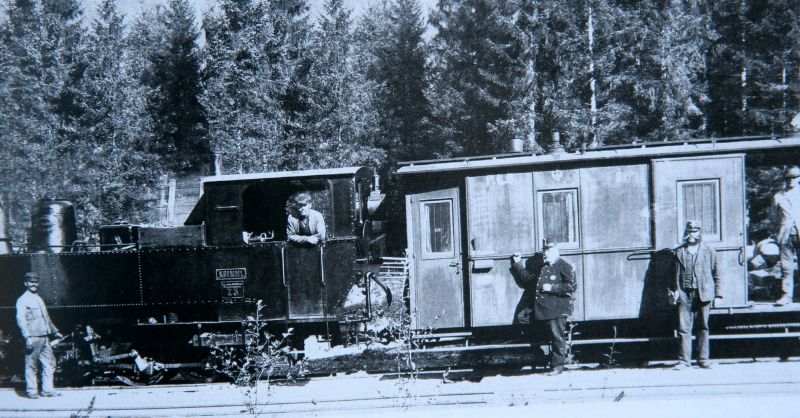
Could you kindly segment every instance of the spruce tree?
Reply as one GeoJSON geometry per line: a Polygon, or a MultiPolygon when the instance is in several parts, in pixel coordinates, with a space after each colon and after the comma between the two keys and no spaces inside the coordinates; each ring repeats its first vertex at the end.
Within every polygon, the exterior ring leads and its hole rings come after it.
{"type": "Polygon", "coordinates": [[[634,41],[626,47],[636,63],[625,76],[630,94],[628,102],[636,117],[631,123],[631,134],[640,140],[651,141],[684,140],[705,135],[705,116],[702,110],[709,99],[705,76],[706,70],[705,52],[716,35],[711,27],[708,6],[701,1],[666,0],[641,2],[626,10],[635,18],[636,24],[631,25],[628,35],[634,41]]]}
{"type": "Polygon", "coordinates": [[[713,22],[720,35],[709,52],[709,67],[710,94],[713,101],[709,107],[711,118],[710,128],[715,135],[729,136],[783,133],[798,109],[798,69],[800,65],[800,25],[798,21],[798,3],[793,1],[728,0],[717,3],[713,15],[713,22]]]}
{"type": "Polygon", "coordinates": [[[220,2],[219,11],[210,11],[204,18],[204,28],[206,33],[205,66],[203,75],[204,90],[200,100],[207,112],[209,125],[208,137],[217,151],[225,153],[225,172],[243,173],[278,170],[281,157],[280,140],[282,136],[284,112],[280,101],[289,77],[273,65],[280,60],[282,41],[273,28],[269,16],[269,4],[258,0],[225,0],[220,2]]]}
{"type": "Polygon", "coordinates": [[[151,89],[140,84],[135,70],[137,66],[132,62],[125,33],[124,17],[117,12],[117,0],[105,0],[98,5],[97,14],[87,38],[84,69],[78,96],[83,112],[79,122],[78,131],[81,139],[80,174],[79,178],[82,195],[76,200],[79,216],[85,225],[93,229],[101,224],[123,219],[132,222],[148,222],[151,209],[147,206],[156,199],[155,192],[162,165],[157,156],[150,151],[153,140],[153,123],[147,111],[147,98],[154,93],[151,89]]]}
{"type": "Polygon", "coordinates": [[[166,8],[158,7],[140,16],[134,26],[135,43],[147,65],[141,75],[142,82],[156,92],[150,98],[149,108],[155,124],[157,152],[163,156],[163,161],[170,170],[178,172],[191,170],[198,171],[211,157],[205,135],[207,124],[204,110],[199,101],[201,91],[200,68],[201,63],[197,42],[199,31],[194,21],[196,17],[188,0],[170,0],[166,8]]]}
{"type": "Polygon", "coordinates": [[[364,164],[375,165],[382,155],[373,147],[372,142],[379,133],[377,127],[377,115],[373,105],[374,84],[369,82],[358,70],[358,61],[354,47],[349,10],[344,8],[342,0],[329,0],[324,3],[325,11],[313,32],[311,52],[313,59],[313,64],[309,73],[309,85],[312,89],[309,102],[312,111],[307,114],[311,135],[306,138],[306,152],[297,156],[303,158],[296,163],[301,167],[333,167],[364,164]]]}
{"type": "Polygon", "coordinates": [[[387,166],[403,160],[434,158],[426,136],[429,118],[429,105],[425,92],[427,84],[425,41],[422,37],[425,29],[418,0],[388,0],[370,9],[361,21],[358,30],[358,49],[368,54],[364,70],[368,79],[376,83],[376,100],[381,130],[379,144],[387,153],[387,166]]]}
{"type": "Polygon", "coordinates": [[[431,12],[430,21],[438,32],[432,40],[432,83],[426,94],[431,103],[432,133],[443,144],[435,151],[439,156],[491,154],[505,151],[508,146],[507,138],[502,129],[501,122],[509,119],[512,103],[516,94],[515,82],[526,70],[521,62],[519,45],[515,41],[515,28],[509,3],[503,0],[468,0],[464,1],[440,0],[437,9],[431,12]]]}
{"type": "Polygon", "coordinates": [[[75,178],[81,168],[75,164],[81,152],[75,121],[83,112],[75,100],[76,90],[82,71],[79,60],[82,54],[84,31],[82,24],[82,12],[78,1],[30,0],[15,0],[5,4],[7,19],[2,23],[0,71],[0,129],[3,137],[0,154],[5,157],[4,164],[0,165],[0,189],[9,194],[11,205],[11,234],[17,243],[21,242],[24,229],[29,225],[30,208],[36,200],[45,196],[71,198],[80,191],[75,184],[75,178]]]}

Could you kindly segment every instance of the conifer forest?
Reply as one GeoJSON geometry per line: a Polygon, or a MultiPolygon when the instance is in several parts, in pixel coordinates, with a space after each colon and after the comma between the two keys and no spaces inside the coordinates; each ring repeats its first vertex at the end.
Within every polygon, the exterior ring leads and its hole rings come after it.
{"type": "MultiPolygon", "coordinates": [[[[375,0],[356,16],[341,0],[325,0],[320,13],[311,13],[307,0],[214,0],[212,9],[200,16],[189,0],[165,0],[134,17],[119,13],[119,0],[103,0],[89,7],[80,0],[3,0],[0,29],[0,191],[8,195],[10,232],[15,242],[23,241],[33,202],[45,196],[68,199],[76,205],[79,228],[90,231],[119,219],[146,224],[163,176],[190,172],[212,174],[214,153],[223,153],[226,174],[366,165],[376,169],[390,187],[399,161],[505,153],[512,138],[522,139],[527,153],[541,152],[556,131],[567,150],[607,145],[785,133],[800,108],[800,3],[796,0],[439,0],[426,15],[417,0],[375,0]]],[[[399,195],[389,196],[389,204],[402,204],[399,195]]]]}

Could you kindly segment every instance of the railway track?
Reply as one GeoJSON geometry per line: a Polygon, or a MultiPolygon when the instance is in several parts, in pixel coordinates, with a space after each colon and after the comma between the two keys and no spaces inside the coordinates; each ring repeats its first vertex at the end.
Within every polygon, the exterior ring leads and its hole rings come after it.
{"type": "MultiPolygon", "coordinates": [[[[440,372],[423,373],[414,378],[389,374],[375,375],[360,373],[312,379],[290,384],[261,382],[256,388],[240,388],[227,384],[167,385],[151,387],[117,387],[64,389],[59,398],[34,400],[23,398],[12,389],[0,389],[0,417],[61,416],[111,416],[115,417],[144,416],[239,416],[243,414],[334,415],[346,413],[386,413],[408,411],[427,413],[452,412],[480,407],[505,408],[511,406],[544,408],[568,405],[596,410],[594,405],[628,404],[653,405],[675,401],[732,405],[742,402],[760,408],[757,416],[780,405],[770,400],[800,397],[800,361],[779,362],[774,359],[758,361],[736,359],[722,361],[712,370],[692,369],[676,373],[667,367],[672,363],[662,363],[639,369],[606,369],[591,365],[576,366],[560,376],[548,376],[525,369],[498,375],[469,370],[451,371],[446,377],[440,372]]],[[[655,408],[650,415],[660,416],[655,408]]],[[[739,414],[748,411],[739,407],[739,414]]]]}

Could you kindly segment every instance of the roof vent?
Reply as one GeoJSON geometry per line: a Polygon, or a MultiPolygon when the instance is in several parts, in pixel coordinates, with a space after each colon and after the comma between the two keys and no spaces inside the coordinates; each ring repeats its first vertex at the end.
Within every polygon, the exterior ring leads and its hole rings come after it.
{"type": "Polygon", "coordinates": [[[559,154],[565,152],[564,148],[560,142],[560,132],[553,132],[552,142],[548,147],[548,152],[551,154],[559,154]]]}
{"type": "Polygon", "coordinates": [[[512,139],[510,144],[511,152],[514,153],[522,153],[524,149],[524,144],[522,139],[518,138],[513,138],[515,139],[512,139]]]}

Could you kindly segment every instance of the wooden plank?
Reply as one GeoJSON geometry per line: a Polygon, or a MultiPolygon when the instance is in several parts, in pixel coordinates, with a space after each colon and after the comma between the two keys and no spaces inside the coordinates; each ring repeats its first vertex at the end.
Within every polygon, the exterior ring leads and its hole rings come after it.
{"type": "Polygon", "coordinates": [[[585,168],[581,170],[580,204],[582,216],[582,249],[587,250],[627,247],[652,246],[649,179],[649,167],[645,164],[638,165],[585,168]]]}
{"type": "Polygon", "coordinates": [[[510,260],[491,260],[493,267],[488,270],[482,270],[472,271],[470,276],[472,316],[472,326],[478,327],[483,326],[508,325],[512,324],[514,313],[523,291],[516,284],[509,270],[511,266],[510,260]]]}
{"type": "Polygon", "coordinates": [[[518,251],[531,251],[534,247],[533,187],[531,173],[508,173],[467,178],[468,226],[471,255],[478,254],[512,253],[518,251]]]}
{"type": "Polygon", "coordinates": [[[627,260],[628,252],[618,253],[594,254],[584,255],[585,267],[585,288],[582,293],[585,298],[586,320],[636,318],[640,316],[646,274],[649,260],[641,260],[635,261],[627,260]]]}

